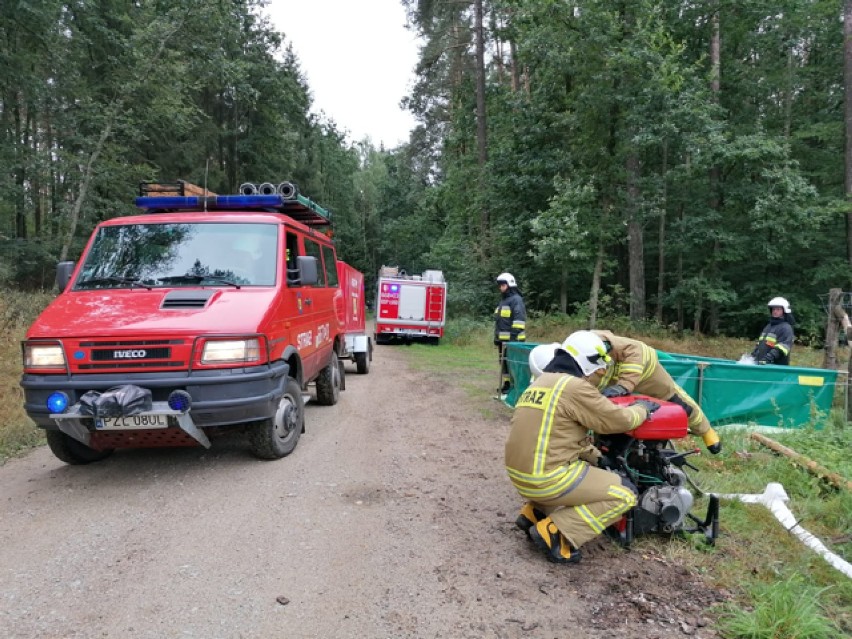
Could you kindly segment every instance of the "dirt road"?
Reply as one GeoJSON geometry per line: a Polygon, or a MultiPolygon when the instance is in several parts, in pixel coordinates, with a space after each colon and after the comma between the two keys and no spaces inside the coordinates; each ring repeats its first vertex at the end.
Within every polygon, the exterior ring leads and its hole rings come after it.
{"type": "Polygon", "coordinates": [[[291,457],[267,463],[251,458],[239,441],[217,441],[213,449],[129,450],[90,466],[67,467],[43,447],[0,468],[0,635],[7,638],[233,638],[548,637],[644,639],[679,637],[716,638],[704,608],[719,598],[671,560],[653,545],[626,553],[604,541],[587,544],[585,561],[577,566],[549,565],[513,523],[520,502],[502,470],[502,447],[508,427],[508,410],[486,421],[480,408],[491,399],[471,400],[448,379],[431,378],[408,367],[406,347],[379,346],[369,375],[347,374],[347,388],[336,407],[307,406],[307,430],[291,457]]]}

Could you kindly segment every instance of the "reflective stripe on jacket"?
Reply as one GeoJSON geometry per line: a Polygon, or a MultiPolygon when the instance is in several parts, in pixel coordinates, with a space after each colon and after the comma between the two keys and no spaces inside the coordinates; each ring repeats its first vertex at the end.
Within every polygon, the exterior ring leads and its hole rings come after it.
{"type": "Polygon", "coordinates": [[[494,312],[495,322],[495,330],[494,339],[501,342],[516,341],[526,341],[525,331],[526,313],[524,302],[520,294],[515,291],[507,291],[507,293],[501,300],[494,312]]]}
{"type": "Polygon", "coordinates": [[[511,430],[505,446],[505,463],[510,480],[522,496],[534,500],[548,500],[570,492],[581,482],[588,470],[588,464],[580,459],[581,454],[591,449],[589,430],[604,434],[626,432],[639,426],[647,417],[647,410],[640,406],[621,407],[606,399],[585,379],[561,373],[544,373],[523,393],[516,404],[511,430]]]}

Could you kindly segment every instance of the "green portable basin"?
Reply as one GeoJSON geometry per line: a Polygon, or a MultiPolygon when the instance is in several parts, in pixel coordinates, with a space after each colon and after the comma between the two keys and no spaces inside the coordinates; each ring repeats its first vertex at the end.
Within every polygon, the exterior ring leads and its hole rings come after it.
{"type": "MultiPolygon", "coordinates": [[[[838,371],[788,366],[740,364],[729,360],[657,351],[660,363],[683,390],[699,403],[709,420],[715,425],[751,423],[782,428],[801,428],[810,423],[817,423],[830,412],[838,378],[838,371]]],[[[513,380],[513,386],[505,402],[513,407],[520,393],[531,383],[528,362],[529,351],[539,344],[511,342],[507,345],[506,352],[509,370],[513,380]]]]}

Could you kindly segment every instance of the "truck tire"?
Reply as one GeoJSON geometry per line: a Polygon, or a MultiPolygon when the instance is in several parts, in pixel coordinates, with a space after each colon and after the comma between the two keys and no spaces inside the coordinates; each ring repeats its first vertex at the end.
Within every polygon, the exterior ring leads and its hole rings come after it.
{"type": "Polygon", "coordinates": [[[288,378],[284,394],[281,398],[274,416],[252,426],[249,431],[249,442],[252,453],[258,458],[272,460],[287,456],[294,450],[304,429],[304,403],[302,398],[301,389],[297,381],[292,378],[288,378]]]}
{"type": "Polygon", "coordinates": [[[368,337],[368,349],[364,352],[356,352],[354,355],[354,359],[356,366],[356,370],[358,374],[368,374],[372,357],[372,344],[368,337]]]}
{"type": "Polygon", "coordinates": [[[82,465],[101,460],[109,456],[114,452],[113,449],[100,450],[95,450],[89,447],[75,439],[58,430],[46,430],[46,436],[47,442],[50,449],[57,458],[66,463],[72,465],[82,465]]]}
{"type": "Polygon", "coordinates": [[[341,375],[338,356],[336,352],[332,352],[332,355],[328,364],[320,373],[316,380],[316,398],[318,404],[329,406],[334,405],[338,402],[341,388],[341,375]]]}

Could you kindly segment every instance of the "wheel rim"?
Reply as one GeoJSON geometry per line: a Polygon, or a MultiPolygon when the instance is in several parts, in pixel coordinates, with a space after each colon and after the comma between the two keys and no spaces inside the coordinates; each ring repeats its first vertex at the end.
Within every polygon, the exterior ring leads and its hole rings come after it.
{"type": "Polygon", "coordinates": [[[290,395],[284,395],[279,403],[274,419],[275,431],[276,435],[281,439],[285,439],[291,435],[298,427],[299,415],[299,409],[290,395]]]}

